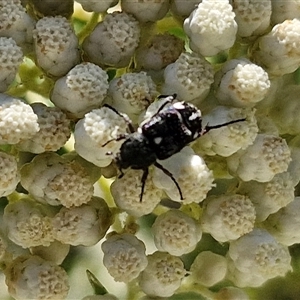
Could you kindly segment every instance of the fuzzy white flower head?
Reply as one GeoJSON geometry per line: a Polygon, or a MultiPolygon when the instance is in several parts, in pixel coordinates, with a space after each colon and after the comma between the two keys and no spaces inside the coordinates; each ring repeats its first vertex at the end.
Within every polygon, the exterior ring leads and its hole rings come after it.
{"type": "Polygon", "coordinates": [[[161,19],[165,16],[169,9],[169,0],[122,0],[121,4],[122,10],[129,14],[131,14],[137,19],[141,22],[154,22],[161,19]]]}
{"type": "Polygon", "coordinates": [[[68,208],[62,207],[58,213],[52,218],[53,234],[55,239],[65,244],[69,244],[75,246],[80,245],[87,246],[91,246],[97,243],[102,238],[103,238],[107,230],[111,224],[111,214],[107,205],[103,199],[94,197],[88,204],[84,204],[78,207],[74,207],[68,208]]]}
{"type": "Polygon", "coordinates": [[[203,0],[184,22],[184,30],[190,39],[190,46],[192,50],[201,54],[204,56],[213,56],[224,50],[228,49],[234,44],[237,31],[237,24],[235,20],[235,15],[228,0],[215,1],[213,0],[203,0]]]}
{"type": "Polygon", "coordinates": [[[300,243],[300,233],[298,229],[300,225],[299,208],[300,210],[300,197],[295,197],[293,201],[275,213],[269,216],[267,220],[263,223],[265,227],[281,244],[289,246],[300,243]]]}
{"type": "Polygon", "coordinates": [[[253,144],[244,150],[240,150],[227,158],[228,169],[231,174],[240,178],[241,180],[246,181],[255,180],[261,182],[268,182],[277,174],[287,171],[288,166],[291,160],[291,154],[286,142],[282,137],[269,134],[258,134],[253,144]]]}
{"type": "Polygon", "coordinates": [[[272,11],[271,20],[273,24],[277,24],[285,21],[286,20],[290,19],[298,18],[300,14],[300,9],[299,0],[291,0],[287,1],[277,0],[272,0],[272,11]]]}
{"type": "Polygon", "coordinates": [[[101,245],[104,255],[103,259],[103,263],[114,280],[127,283],[134,279],[146,268],[147,264],[147,258],[145,252],[145,246],[143,242],[138,239],[132,234],[125,233],[123,234],[117,234],[110,237],[101,245]]]}
{"type": "Polygon", "coordinates": [[[5,228],[8,238],[16,244],[24,248],[34,247],[42,245],[45,246],[49,246],[54,240],[51,223],[51,218],[53,214],[50,207],[44,206],[28,198],[23,198],[15,202],[9,204],[5,208],[3,217],[5,228]]]}
{"type": "Polygon", "coordinates": [[[251,107],[263,100],[270,88],[270,81],[267,72],[262,68],[246,59],[234,59],[227,62],[223,65],[221,70],[217,73],[216,78],[214,83],[216,87],[216,96],[218,100],[222,105],[226,105],[238,107],[251,107]]]}
{"type": "Polygon", "coordinates": [[[163,192],[153,184],[152,179],[152,174],[150,173],[145,184],[145,188],[142,199],[142,203],[140,200],[142,182],[141,181],[143,173],[142,170],[137,170],[129,169],[122,178],[118,178],[112,183],[111,188],[111,193],[117,206],[125,211],[129,214],[136,217],[140,217],[147,214],[151,213],[158,204],[163,196],[163,192]]]}
{"type": "Polygon", "coordinates": [[[197,103],[202,100],[206,97],[210,89],[211,84],[213,83],[214,71],[212,66],[205,58],[198,54],[194,53],[183,52],[175,62],[167,66],[164,72],[164,82],[162,86],[162,94],[172,94],[176,93],[178,98],[187,101],[197,101],[197,103]]]}
{"type": "Polygon", "coordinates": [[[77,122],[74,133],[75,143],[74,147],[77,153],[82,157],[88,161],[91,162],[97,166],[102,167],[108,166],[112,161],[114,156],[118,151],[123,141],[115,141],[118,137],[126,134],[127,130],[127,125],[125,120],[108,107],[101,107],[103,108],[93,110],[85,115],[85,117],[77,122]],[[113,155],[108,155],[109,152],[113,155]]]}
{"type": "Polygon", "coordinates": [[[178,184],[181,190],[183,198],[183,202],[180,198],[179,192],[173,180],[158,168],[155,168],[153,176],[153,182],[158,188],[163,189],[172,200],[185,203],[199,203],[205,199],[208,192],[214,185],[213,182],[214,180],[213,175],[206,165],[204,160],[200,156],[196,155],[190,147],[185,147],[180,152],[173,155],[169,158],[158,162],[171,173],[178,184]]]}
{"type": "Polygon", "coordinates": [[[0,197],[6,196],[12,193],[15,189],[20,180],[19,170],[18,169],[18,165],[16,157],[1,151],[0,152],[0,168],[1,172],[0,185],[0,197]]]}
{"type": "Polygon", "coordinates": [[[294,184],[291,176],[289,172],[285,172],[277,174],[273,178],[273,179],[267,182],[256,182],[258,181],[241,182],[238,191],[239,194],[243,194],[248,196],[255,207],[256,211],[256,221],[260,222],[265,220],[269,215],[274,213],[294,200],[294,184]]]}
{"type": "Polygon", "coordinates": [[[124,12],[114,12],[105,16],[104,20],[95,27],[93,31],[85,40],[83,44],[83,49],[88,58],[88,60],[98,65],[102,65],[113,66],[117,68],[126,67],[129,63],[139,42],[140,36],[140,30],[138,21],[132,16],[124,12]]]}
{"type": "Polygon", "coordinates": [[[32,32],[34,28],[35,22],[26,12],[25,8],[22,5],[20,0],[0,0],[0,36],[5,37],[9,37],[14,39],[18,46],[22,47],[23,52],[27,53],[32,50],[32,32]]]}
{"type": "Polygon", "coordinates": [[[235,15],[235,19],[238,25],[238,35],[242,37],[247,37],[260,35],[265,32],[268,28],[270,24],[270,20],[273,6],[272,8],[271,3],[274,1],[268,0],[261,1],[253,0],[231,0],[233,8],[235,15]]]}
{"type": "Polygon", "coordinates": [[[239,288],[229,286],[219,290],[214,296],[214,300],[250,300],[249,296],[248,296],[244,290],[239,288]]]}
{"type": "Polygon", "coordinates": [[[188,253],[195,249],[196,245],[200,240],[202,236],[202,232],[200,228],[200,224],[196,220],[184,213],[178,210],[170,210],[158,216],[152,226],[152,231],[154,238],[154,242],[156,246],[159,251],[164,251],[176,256],[180,256],[184,254],[188,253]]]}
{"type": "Polygon", "coordinates": [[[243,119],[245,118],[245,120],[216,129],[211,130],[199,138],[194,144],[195,151],[209,155],[219,155],[225,157],[229,156],[241,149],[245,149],[254,142],[258,131],[257,122],[255,116],[255,109],[249,108],[238,108],[223,106],[218,106],[208,114],[203,116],[202,121],[203,126],[209,125],[210,126],[214,126],[236,120],[243,119]]]}
{"type": "Polygon", "coordinates": [[[64,75],[79,62],[78,40],[70,23],[65,17],[56,16],[54,17],[44,17],[37,22],[36,27],[33,32],[35,51],[37,63],[47,73],[54,76],[60,76],[64,75]]]}
{"type": "Polygon", "coordinates": [[[96,0],[79,0],[75,2],[77,2],[80,3],[85,11],[93,12],[97,13],[101,13],[105,12],[111,7],[115,6],[118,2],[118,0],[106,0],[102,1],[96,0]]]}
{"type": "Polygon", "coordinates": [[[137,68],[141,68],[145,70],[154,70],[158,71],[164,68],[168,65],[174,62],[180,55],[184,48],[184,42],[180,39],[168,33],[154,35],[145,45],[138,48],[135,54],[135,61],[137,68]]]}
{"type": "Polygon", "coordinates": [[[48,152],[50,153],[39,154],[29,163],[22,166],[21,171],[21,184],[34,198],[42,203],[47,203],[51,205],[62,205],[66,207],[79,206],[90,201],[93,194],[93,182],[85,169],[76,161],[70,161],[54,153],[48,152]]]}
{"type": "Polygon", "coordinates": [[[71,135],[70,122],[65,113],[61,111],[58,107],[48,107],[42,103],[33,103],[31,106],[34,112],[38,117],[38,123],[40,130],[32,137],[26,140],[21,141],[17,144],[17,148],[22,151],[25,151],[33,153],[40,153],[48,151],[56,151],[63,147],[71,135]]]}
{"type": "Polygon", "coordinates": [[[59,266],[43,259],[37,256],[25,255],[16,258],[8,267],[5,271],[6,278],[5,281],[9,292],[12,297],[17,300],[30,299],[45,299],[62,300],[66,298],[69,290],[68,276],[65,270],[59,266]]]}
{"type": "Polygon", "coordinates": [[[228,261],[228,271],[227,278],[233,282],[238,287],[256,287],[260,286],[269,279],[279,276],[284,276],[287,272],[292,270],[291,263],[291,257],[287,247],[280,244],[276,241],[274,237],[265,230],[261,229],[254,229],[252,232],[245,235],[237,240],[230,243],[227,255],[228,261]]]}
{"type": "Polygon", "coordinates": [[[155,99],[158,94],[156,90],[156,85],[152,79],[144,71],[139,73],[126,73],[119,77],[115,78],[110,82],[109,87],[109,95],[112,99],[111,100],[112,106],[123,113],[127,114],[133,122],[137,123],[137,120],[142,111],[146,110],[146,109],[155,99]]]}
{"type": "Polygon", "coordinates": [[[211,234],[218,242],[226,242],[238,239],[240,237],[252,231],[255,222],[256,214],[255,207],[247,196],[235,194],[226,195],[212,196],[208,197],[204,203],[203,213],[201,221],[202,230],[211,234]]]}
{"type": "Polygon", "coordinates": [[[152,254],[147,256],[148,260],[148,264],[144,271],[140,273],[139,280],[139,284],[144,293],[150,296],[157,297],[169,297],[173,295],[176,290],[180,287],[182,280],[186,273],[183,263],[178,257],[170,255],[171,254],[167,253],[157,251],[152,254]]]}
{"type": "Polygon", "coordinates": [[[38,119],[37,115],[33,112],[32,108],[27,104],[18,99],[5,94],[0,94],[0,144],[15,144],[23,140],[29,139],[39,131],[38,119]]]}
{"type": "Polygon", "coordinates": [[[88,62],[79,64],[69,71],[67,75],[57,80],[52,91],[50,99],[55,105],[65,111],[73,117],[80,118],[84,116],[84,114],[100,106],[107,94],[109,84],[108,83],[108,74],[98,66],[88,62]]]}
{"type": "Polygon", "coordinates": [[[294,72],[300,65],[300,41],[299,37],[300,33],[300,20],[296,18],[292,20],[286,20],[279,24],[275,25],[269,33],[257,39],[251,51],[251,60],[264,68],[270,76],[282,76],[282,75],[294,72]]]}
{"type": "Polygon", "coordinates": [[[214,253],[210,251],[201,251],[197,256],[193,262],[190,268],[191,275],[190,275],[193,281],[208,287],[212,286],[224,279],[227,271],[227,263],[226,258],[220,255],[214,253]]]}
{"type": "MultiPolygon", "coordinates": [[[[5,92],[13,81],[17,73],[19,65],[20,65],[23,59],[23,53],[21,49],[12,38],[0,37],[0,92],[5,92]]],[[[0,34],[1,36],[1,31],[0,34]]]]}

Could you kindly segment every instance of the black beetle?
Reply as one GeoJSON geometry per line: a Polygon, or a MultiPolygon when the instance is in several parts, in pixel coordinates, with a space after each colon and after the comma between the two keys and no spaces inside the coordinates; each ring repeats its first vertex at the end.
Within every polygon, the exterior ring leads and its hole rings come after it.
{"type": "Polygon", "coordinates": [[[245,118],[231,121],[222,124],[211,126],[207,125],[202,129],[202,122],[201,113],[199,109],[193,105],[184,101],[178,102],[174,102],[176,99],[176,94],[169,96],[162,95],[158,98],[167,98],[165,102],[161,105],[156,113],[147,121],[135,130],[129,118],[125,115],[119,112],[109,105],[104,105],[111,109],[116,113],[125,119],[130,133],[126,135],[121,135],[115,139],[106,142],[103,146],[114,140],[125,140],[122,144],[118,153],[115,159],[117,166],[122,174],[118,177],[123,177],[123,169],[131,168],[143,171],[141,182],[141,188],[140,201],[142,201],[146,180],[149,172],[148,167],[153,165],[163,171],[166,175],[170,177],[176,186],[180,195],[181,200],[183,200],[182,192],[178,183],[171,173],[156,161],[166,159],[177,153],[183,148],[193,141],[212,130],[238,122],[245,121],[245,118]]]}

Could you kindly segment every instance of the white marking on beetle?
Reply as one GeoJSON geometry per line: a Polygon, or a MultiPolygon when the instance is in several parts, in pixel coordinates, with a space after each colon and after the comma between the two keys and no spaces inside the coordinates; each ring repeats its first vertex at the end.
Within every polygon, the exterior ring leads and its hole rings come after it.
{"type": "Polygon", "coordinates": [[[185,109],[185,107],[183,103],[184,102],[177,102],[173,104],[173,107],[176,109],[185,109]]]}
{"type": "Polygon", "coordinates": [[[159,144],[161,143],[162,139],[162,137],[158,137],[154,138],[154,143],[158,145],[159,144]]]}
{"type": "Polygon", "coordinates": [[[193,112],[195,113],[192,113],[190,117],[187,119],[190,121],[194,120],[201,117],[201,115],[197,112],[193,112]]]}

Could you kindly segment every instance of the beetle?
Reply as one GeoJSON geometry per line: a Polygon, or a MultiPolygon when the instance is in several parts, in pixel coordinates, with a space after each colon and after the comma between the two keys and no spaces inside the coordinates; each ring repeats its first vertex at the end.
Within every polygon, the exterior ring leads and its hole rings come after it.
{"type": "Polygon", "coordinates": [[[142,170],[140,201],[142,201],[146,182],[149,172],[149,167],[153,165],[169,176],[176,186],[178,190],[181,200],[183,200],[182,192],[178,183],[171,173],[160,164],[157,160],[164,160],[179,152],[183,148],[211,130],[246,120],[243,118],[212,126],[207,125],[202,128],[202,123],[201,112],[197,107],[190,103],[182,101],[176,102],[176,94],[173,95],[162,95],[157,98],[166,98],[164,102],[153,116],[142,124],[135,130],[128,116],[119,112],[108,104],[104,105],[109,108],[124,119],[128,127],[129,133],[121,135],[114,139],[108,141],[103,146],[107,145],[109,142],[114,141],[124,140],[115,158],[116,164],[120,172],[119,179],[124,175],[123,170],[129,168],[138,170],[142,170]]]}

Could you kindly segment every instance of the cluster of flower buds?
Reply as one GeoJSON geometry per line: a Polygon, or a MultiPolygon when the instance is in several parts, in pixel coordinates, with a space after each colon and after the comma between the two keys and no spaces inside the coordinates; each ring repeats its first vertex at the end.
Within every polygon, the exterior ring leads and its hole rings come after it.
{"type": "Polygon", "coordinates": [[[198,299],[233,300],[266,299],[298,299],[297,287],[289,283],[299,279],[299,268],[292,262],[300,260],[299,251],[289,252],[289,247],[300,243],[300,100],[300,5],[296,1],[266,0],[262,1],[206,0],[42,0],[0,0],[0,273],[0,299],[31,299],[136,300],[159,299],[198,299]],[[189,103],[198,113],[177,110],[176,121],[171,121],[173,111],[189,103]],[[167,149],[179,150],[163,159],[161,144],[167,149]],[[201,123],[191,139],[191,123],[199,119],[201,123]],[[126,147],[128,141],[142,150],[126,147]],[[128,166],[122,160],[124,156],[131,157],[128,166]],[[188,136],[188,141],[181,148],[174,141],[180,144],[188,136]],[[184,136],[177,141],[174,137],[182,131],[184,136]],[[89,280],[95,291],[95,295],[90,294],[89,280]],[[167,122],[173,125],[164,131],[167,122]]]}

